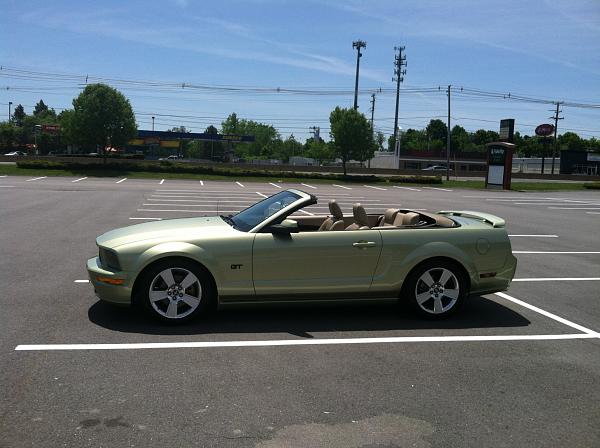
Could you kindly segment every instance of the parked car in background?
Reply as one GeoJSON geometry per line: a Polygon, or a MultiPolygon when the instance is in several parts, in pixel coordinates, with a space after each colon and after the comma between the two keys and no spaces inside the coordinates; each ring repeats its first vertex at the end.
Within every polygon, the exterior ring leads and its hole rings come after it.
{"type": "Polygon", "coordinates": [[[21,151],[14,151],[4,154],[6,156],[26,156],[26,153],[25,153],[21,151]]]}
{"type": "MultiPolygon", "coordinates": [[[[444,165],[433,165],[426,168],[423,168],[422,171],[446,171],[447,169],[448,168],[444,165]]],[[[453,171],[452,167],[448,169],[451,171],[453,171]]]]}
{"type": "Polygon", "coordinates": [[[170,155],[170,156],[157,159],[160,161],[167,161],[178,160],[183,158],[177,155],[170,155]]]}

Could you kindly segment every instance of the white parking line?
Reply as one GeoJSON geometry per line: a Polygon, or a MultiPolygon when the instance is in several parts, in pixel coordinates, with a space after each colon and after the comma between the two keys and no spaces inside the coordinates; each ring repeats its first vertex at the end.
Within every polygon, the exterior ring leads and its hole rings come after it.
{"type": "Polygon", "coordinates": [[[5,178],[9,176],[6,175],[0,175],[0,178],[5,178]]]}
{"type": "Polygon", "coordinates": [[[39,180],[47,178],[47,176],[41,176],[43,177],[39,177],[26,180],[27,182],[39,180]]]}
{"type": "Polygon", "coordinates": [[[281,186],[278,185],[274,183],[270,183],[269,181],[269,185],[271,185],[277,188],[281,189],[281,186]]]}
{"type": "Polygon", "coordinates": [[[600,254],[600,251],[512,251],[513,254],[600,254]]]}
{"type": "Polygon", "coordinates": [[[558,238],[558,235],[546,234],[510,234],[507,236],[512,237],[526,237],[545,238],[558,238]]]}
{"type": "Polygon", "coordinates": [[[565,340],[598,338],[598,334],[588,333],[579,333],[575,334],[522,335],[476,336],[439,336],[405,337],[357,338],[325,339],[302,339],[266,340],[213,341],[183,342],[143,343],[82,344],[57,344],[19,345],[15,347],[14,351],[54,351],[77,350],[118,350],[151,349],[194,348],[256,347],[291,346],[318,345],[335,345],[397,343],[432,342],[471,342],[494,341],[520,341],[543,340],[565,340]]]}
{"type": "Polygon", "coordinates": [[[222,341],[172,342],[150,343],[77,344],[49,344],[17,345],[14,351],[48,351],[81,350],[118,350],[180,348],[210,348],[243,347],[301,346],[306,345],[336,345],[425,342],[470,342],[503,341],[567,340],[600,338],[600,333],[585,327],[525,302],[503,293],[496,293],[495,295],[560,323],[581,332],[574,334],[503,335],[473,336],[428,336],[353,338],[321,339],[250,340],[222,341]]]}
{"type": "Polygon", "coordinates": [[[243,188],[245,188],[244,185],[237,181],[235,183],[239,186],[243,188]]]}
{"type": "Polygon", "coordinates": [[[150,217],[130,217],[129,220],[161,220],[164,218],[150,217]]]}
{"type": "Polygon", "coordinates": [[[393,188],[402,189],[413,191],[421,192],[420,191],[422,190],[415,188],[407,187],[397,186],[393,186],[393,188]]]}
{"type": "Polygon", "coordinates": [[[298,211],[307,215],[314,216],[314,214],[301,209],[299,210],[298,211]]]}
{"type": "Polygon", "coordinates": [[[13,188],[16,186],[8,185],[0,185],[0,188],[13,188]]]}
{"type": "Polygon", "coordinates": [[[87,279],[81,279],[77,280],[74,280],[74,283],[89,283],[89,280],[87,279]]]}
{"type": "Polygon", "coordinates": [[[349,190],[353,189],[352,188],[340,185],[334,184],[332,184],[332,186],[345,189],[349,190]]]}
{"type": "Polygon", "coordinates": [[[242,208],[246,207],[253,202],[248,202],[242,203],[239,201],[217,201],[213,204],[184,204],[162,203],[145,203],[141,205],[144,207],[149,206],[153,206],[182,207],[207,208],[214,208],[218,207],[220,203],[227,203],[228,206],[233,207],[237,207],[242,208]]]}
{"type": "Polygon", "coordinates": [[[259,192],[256,192],[256,194],[264,198],[267,198],[268,196],[263,194],[259,192]]]}
{"type": "Polygon", "coordinates": [[[89,177],[84,177],[71,181],[73,183],[81,181],[86,179],[89,177]]]}
{"type": "Polygon", "coordinates": [[[387,189],[379,187],[367,185],[363,185],[364,187],[369,188],[370,188],[383,191],[387,191],[387,189]]]}
{"type": "Polygon", "coordinates": [[[536,312],[570,327],[594,337],[600,337],[599,333],[595,331],[582,326],[537,307],[529,304],[504,293],[500,292],[494,294],[505,299],[536,312]]]}
{"type": "Polygon", "coordinates": [[[199,181],[201,186],[204,186],[204,182],[201,180],[199,181]]]}
{"type": "Polygon", "coordinates": [[[308,184],[302,183],[301,183],[301,185],[309,188],[316,189],[318,188],[316,187],[308,184]]]}
{"type": "Polygon", "coordinates": [[[548,207],[548,209],[563,210],[600,210],[600,208],[596,207],[548,207]]]}
{"type": "MultiPolygon", "coordinates": [[[[146,212],[175,212],[196,213],[206,213],[210,211],[211,210],[198,210],[176,209],[137,209],[137,211],[146,212]]],[[[239,208],[238,210],[220,210],[220,212],[239,212],[239,208]]]]}
{"type": "Polygon", "coordinates": [[[578,278],[563,278],[557,277],[559,278],[520,278],[511,280],[514,282],[534,282],[557,281],[600,281],[600,277],[578,278]]]}
{"type": "Polygon", "coordinates": [[[600,212],[586,212],[587,214],[591,214],[596,215],[600,214],[600,212]]]}
{"type": "Polygon", "coordinates": [[[436,187],[421,187],[424,189],[438,190],[441,191],[451,192],[454,190],[442,188],[436,187]]]}
{"type": "Polygon", "coordinates": [[[164,183],[165,179],[160,179],[162,180],[158,183],[161,185],[164,183]]]}
{"type": "Polygon", "coordinates": [[[118,184],[123,182],[127,180],[127,178],[124,178],[116,182],[118,184]]]}
{"type": "MultiPolygon", "coordinates": [[[[148,201],[167,202],[187,202],[210,203],[255,203],[255,198],[254,196],[251,198],[243,198],[238,200],[218,199],[180,199],[158,198],[147,198],[148,201]]],[[[144,205],[150,205],[149,203],[144,205]]]]}

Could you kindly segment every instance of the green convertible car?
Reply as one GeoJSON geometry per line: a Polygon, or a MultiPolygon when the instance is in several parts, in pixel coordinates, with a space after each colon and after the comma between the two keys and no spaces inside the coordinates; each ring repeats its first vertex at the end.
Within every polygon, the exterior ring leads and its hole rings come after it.
{"type": "Polygon", "coordinates": [[[456,311],[469,295],[490,293],[505,290],[514,276],[516,265],[503,219],[488,214],[468,211],[443,211],[436,214],[389,208],[383,215],[367,214],[360,204],[353,205],[353,216],[344,216],[336,201],[329,202],[330,216],[294,215],[302,209],[317,202],[316,196],[291,188],[273,195],[234,215],[175,219],[135,225],[110,231],[96,238],[100,255],[87,261],[87,270],[97,296],[107,302],[139,305],[157,318],[167,321],[184,321],[228,304],[285,302],[393,299],[410,301],[419,314],[435,318],[444,317],[456,311]]]}

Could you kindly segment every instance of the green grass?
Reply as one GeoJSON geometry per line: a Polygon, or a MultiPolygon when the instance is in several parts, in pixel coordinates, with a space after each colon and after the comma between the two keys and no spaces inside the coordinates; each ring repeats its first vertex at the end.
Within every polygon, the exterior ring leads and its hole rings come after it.
{"type": "MultiPolygon", "coordinates": [[[[254,182],[283,182],[317,184],[343,183],[338,179],[319,179],[299,177],[275,177],[245,176],[241,175],[237,177],[217,175],[185,173],[169,173],[96,169],[52,169],[20,168],[15,165],[0,165],[0,174],[4,175],[27,176],[65,176],[110,177],[114,178],[123,177],[138,179],[159,179],[216,180],[254,182]]],[[[585,182],[572,183],[550,182],[524,182],[514,181],[512,185],[512,190],[519,191],[573,191],[589,189],[600,189],[600,182],[585,182]]],[[[450,180],[434,186],[441,186],[451,188],[484,189],[484,181],[468,180],[464,181],[450,180]]],[[[422,183],[402,183],[397,185],[408,186],[423,186],[422,183]]],[[[380,185],[392,185],[391,182],[381,182],[380,185]]]]}

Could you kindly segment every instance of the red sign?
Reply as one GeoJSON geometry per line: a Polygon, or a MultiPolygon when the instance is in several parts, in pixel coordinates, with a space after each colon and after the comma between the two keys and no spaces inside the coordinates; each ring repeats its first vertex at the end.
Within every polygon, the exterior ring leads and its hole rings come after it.
{"type": "Polygon", "coordinates": [[[60,125],[43,124],[42,127],[42,132],[51,133],[56,133],[60,132],[60,125]]]}
{"type": "Polygon", "coordinates": [[[542,137],[547,137],[553,134],[554,132],[554,126],[551,124],[542,124],[538,126],[537,126],[535,130],[535,134],[542,137]]]}

